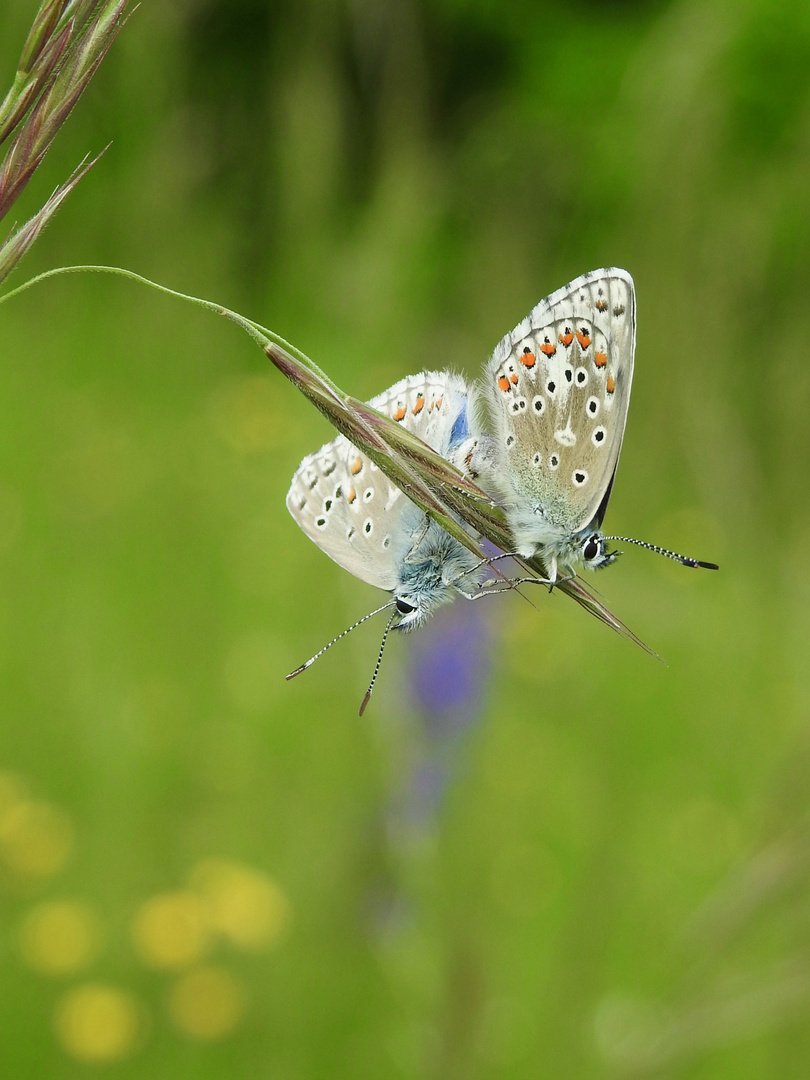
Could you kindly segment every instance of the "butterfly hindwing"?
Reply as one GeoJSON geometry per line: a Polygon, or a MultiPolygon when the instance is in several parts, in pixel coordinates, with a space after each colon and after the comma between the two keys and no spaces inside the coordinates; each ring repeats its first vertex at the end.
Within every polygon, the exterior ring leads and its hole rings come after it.
{"type": "Polygon", "coordinates": [[[386,590],[394,590],[397,580],[396,566],[388,554],[396,531],[399,503],[403,497],[366,456],[359,453],[342,435],[303,460],[296,472],[287,496],[287,508],[302,530],[332,559],[355,576],[370,584],[386,590]]]}
{"type": "Polygon", "coordinates": [[[461,376],[446,372],[424,372],[404,379],[373,399],[369,403],[416,434],[443,457],[448,457],[451,445],[461,441],[467,434],[466,412],[467,390],[465,381],[461,376]]]}

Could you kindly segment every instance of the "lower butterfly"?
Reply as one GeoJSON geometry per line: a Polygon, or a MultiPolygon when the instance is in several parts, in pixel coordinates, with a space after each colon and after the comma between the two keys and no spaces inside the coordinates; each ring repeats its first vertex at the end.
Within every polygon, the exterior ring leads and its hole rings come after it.
{"type": "MultiPolygon", "coordinates": [[[[470,599],[480,595],[484,564],[413,503],[374,464],[342,435],[303,460],[294,476],[286,500],[289,511],[300,527],[332,560],[358,578],[393,595],[388,602],[355,623],[288,676],[288,680],[308,668],[329,647],[376,613],[390,610],[375,671],[360,710],[362,714],[371,696],[389,630],[409,631],[422,625],[436,609],[460,595],[470,599]]],[[[401,423],[441,455],[451,461],[457,448],[469,437],[467,385],[459,375],[427,372],[406,378],[369,402],[372,406],[401,423]]]]}

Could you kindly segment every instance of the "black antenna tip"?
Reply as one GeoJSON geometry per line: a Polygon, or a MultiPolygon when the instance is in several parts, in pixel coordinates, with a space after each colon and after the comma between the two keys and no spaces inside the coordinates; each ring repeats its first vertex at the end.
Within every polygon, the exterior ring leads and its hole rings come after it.
{"type": "Polygon", "coordinates": [[[367,706],[370,700],[372,692],[370,688],[366,693],[360,707],[358,715],[362,717],[367,706]]]}
{"type": "Polygon", "coordinates": [[[304,671],[309,665],[307,662],[295,670],[285,676],[285,680],[288,681],[292,679],[304,671]]]}
{"type": "MultiPolygon", "coordinates": [[[[670,559],[682,565],[690,567],[698,567],[715,570],[719,569],[718,564],[699,560],[679,554],[663,547],[633,538],[621,536],[602,536],[603,541],[610,541],[630,543],[651,551],[670,559]]],[[[621,552],[614,552],[614,557],[618,556],[621,552]]]]}

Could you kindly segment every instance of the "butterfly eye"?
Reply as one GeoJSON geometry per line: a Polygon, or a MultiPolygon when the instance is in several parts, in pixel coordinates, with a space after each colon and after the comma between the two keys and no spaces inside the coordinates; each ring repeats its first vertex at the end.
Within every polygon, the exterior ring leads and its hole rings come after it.
{"type": "Polygon", "coordinates": [[[402,615],[406,615],[411,613],[416,610],[415,606],[409,603],[403,599],[398,597],[396,600],[396,608],[398,613],[402,615]]]}
{"type": "Polygon", "coordinates": [[[598,539],[592,536],[587,539],[583,547],[583,557],[589,562],[597,558],[600,552],[600,544],[598,539]]]}

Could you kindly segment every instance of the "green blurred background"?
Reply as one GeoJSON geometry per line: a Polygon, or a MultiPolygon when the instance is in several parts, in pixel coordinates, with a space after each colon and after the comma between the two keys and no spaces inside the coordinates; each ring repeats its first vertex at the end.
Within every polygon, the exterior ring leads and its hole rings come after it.
{"type": "MultiPolygon", "coordinates": [[[[289,685],[283,677],[380,597],[341,571],[297,530],[283,504],[297,462],[332,436],[327,424],[232,325],[119,279],[80,276],[48,282],[0,309],[0,958],[2,1075],[19,1077],[314,1078],[805,1078],[810,1072],[810,676],[808,672],[810,376],[806,325],[810,271],[810,11],[804,2],[492,2],[488,0],[187,0],[137,9],[16,210],[22,221],[85,155],[113,141],[11,281],[63,263],[114,263],[235,308],[295,342],[348,391],[368,398],[412,371],[451,366],[475,376],[496,342],[553,288],[598,265],[626,266],[636,278],[639,318],[636,376],[623,457],[605,526],[721,563],[720,574],[693,573],[636,550],[595,581],[610,607],[667,660],[663,666],[556,594],[457,605],[419,635],[392,641],[370,709],[357,719],[382,629],[369,623],[289,685]],[[451,711],[414,690],[425,660],[448,644],[469,653],[484,684],[474,707],[451,711]]],[[[8,85],[36,4],[5,0],[0,69],[8,85]]]]}

